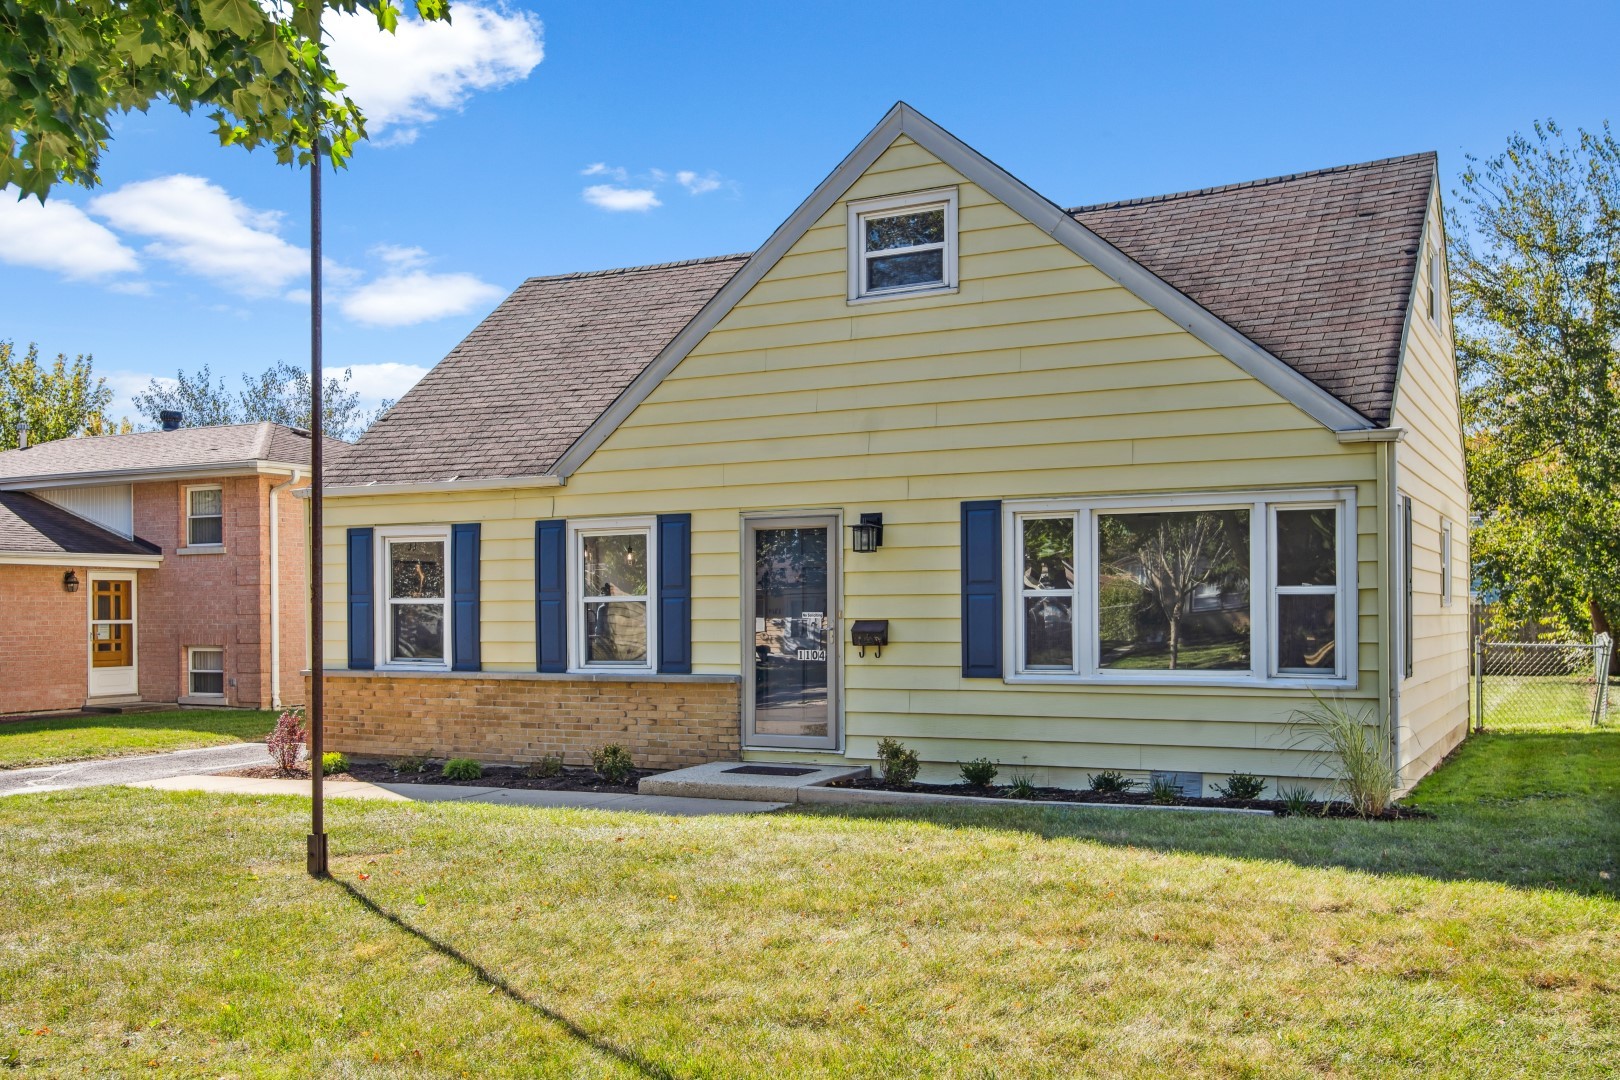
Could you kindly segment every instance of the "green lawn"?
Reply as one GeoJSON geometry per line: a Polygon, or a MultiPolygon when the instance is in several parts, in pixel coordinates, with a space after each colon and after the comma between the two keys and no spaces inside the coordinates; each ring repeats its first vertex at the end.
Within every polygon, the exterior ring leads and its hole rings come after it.
{"type": "Polygon", "coordinates": [[[610,1076],[1612,1076],[1620,1039],[1620,733],[1479,737],[1413,798],[1435,817],[1398,823],[1093,810],[978,808],[796,812],[757,817],[688,819],[450,804],[331,803],[335,882],[313,883],[302,872],[306,801],[106,789],[0,799],[0,1056],[51,1075],[610,1076]]]}
{"type": "MultiPolygon", "coordinates": [[[[1591,679],[1577,676],[1533,676],[1487,675],[1484,680],[1484,724],[1487,730],[1512,731],[1555,730],[1589,726],[1595,689],[1591,679]]],[[[1620,709],[1614,709],[1618,688],[1611,686],[1609,690],[1612,717],[1620,717],[1620,709]]]]}
{"type": "Polygon", "coordinates": [[[0,769],[70,762],[94,758],[151,753],[264,739],[274,724],[275,713],[243,710],[178,710],[172,711],[0,722],[0,769]]]}

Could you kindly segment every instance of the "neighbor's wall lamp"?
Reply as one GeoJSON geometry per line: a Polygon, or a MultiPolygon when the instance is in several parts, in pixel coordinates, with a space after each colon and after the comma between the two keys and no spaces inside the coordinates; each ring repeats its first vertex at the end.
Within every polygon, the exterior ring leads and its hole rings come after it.
{"type": "Polygon", "coordinates": [[[65,591],[70,594],[78,591],[80,583],[76,574],[73,570],[69,570],[64,573],[62,580],[62,584],[65,591]]]}
{"type": "Polygon", "coordinates": [[[862,513],[858,524],[851,526],[853,535],[853,550],[857,553],[873,553],[883,544],[883,517],[881,513],[862,513]]]}

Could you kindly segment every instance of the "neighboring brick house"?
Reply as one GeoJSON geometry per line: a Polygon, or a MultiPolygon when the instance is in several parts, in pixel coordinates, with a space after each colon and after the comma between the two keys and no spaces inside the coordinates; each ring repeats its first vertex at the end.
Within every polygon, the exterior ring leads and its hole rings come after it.
{"type": "Polygon", "coordinates": [[[302,702],[306,648],[306,528],[304,506],[293,494],[308,484],[310,443],[308,432],[269,423],[183,429],[172,413],[165,431],[54,441],[0,453],[0,647],[0,715],[144,702],[268,708],[302,702]]]}

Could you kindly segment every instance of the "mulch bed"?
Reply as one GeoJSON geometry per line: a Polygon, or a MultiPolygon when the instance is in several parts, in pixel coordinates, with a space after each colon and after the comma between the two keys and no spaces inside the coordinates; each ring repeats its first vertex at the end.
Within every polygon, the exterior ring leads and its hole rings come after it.
{"type": "MultiPolygon", "coordinates": [[[[542,790],[594,792],[616,794],[636,794],[640,778],[656,774],[657,770],[636,770],[624,784],[608,784],[589,769],[569,768],[552,777],[529,776],[522,767],[486,765],[480,777],[466,780],[447,779],[441,775],[441,765],[433,764],[421,771],[401,771],[386,763],[351,763],[347,772],[328,775],[328,781],[356,781],[385,784],[424,784],[542,790]]],[[[309,778],[308,763],[300,763],[296,770],[289,773],[270,765],[232,770],[218,775],[260,778],[309,778]]]]}
{"type": "MultiPolygon", "coordinates": [[[[906,787],[895,786],[880,778],[856,778],[831,782],[826,786],[859,789],[1009,799],[1076,804],[1131,805],[1157,805],[1262,810],[1270,811],[1280,816],[1288,816],[1287,806],[1280,800],[1266,799],[1243,800],[1218,797],[1178,797],[1170,804],[1159,804],[1146,792],[1107,793],[1048,787],[1038,787],[1026,794],[1014,797],[1007,786],[975,787],[964,783],[952,784],[914,783],[906,787]]],[[[1305,816],[1320,816],[1336,818],[1360,818],[1346,802],[1314,803],[1305,816]]],[[[1432,816],[1428,812],[1400,806],[1391,806],[1376,820],[1405,820],[1432,816]]]]}

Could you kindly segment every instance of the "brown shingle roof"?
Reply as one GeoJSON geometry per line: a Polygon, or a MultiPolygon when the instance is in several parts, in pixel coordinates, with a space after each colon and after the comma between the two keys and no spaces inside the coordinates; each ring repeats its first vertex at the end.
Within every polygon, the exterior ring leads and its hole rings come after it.
{"type": "MultiPolygon", "coordinates": [[[[57,440],[0,453],[0,483],[33,477],[111,474],[191,467],[205,467],[257,461],[308,465],[310,454],[309,434],[277,424],[262,422],[57,440]]],[[[347,445],[328,439],[329,453],[347,445]]]]}
{"type": "Polygon", "coordinates": [[[383,483],[543,475],[567,448],[742,265],[747,255],[733,255],[684,262],[528,279],[326,471],[328,484],[383,483]]]}
{"type": "Polygon", "coordinates": [[[1436,160],[1434,153],[1419,154],[1190,192],[1070,209],[1072,216],[1235,329],[1380,426],[1387,423],[1399,360],[1400,342],[1436,160]]]}
{"type": "Polygon", "coordinates": [[[128,540],[27,493],[0,491],[0,553],[38,555],[77,554],[100,555],[143,555],[160,554],[160,549],[140,540],[128,540]]]}
{"type": "MultiPolygon", "coordinates": [[[[1400,341],[1436,156],[1426,153],[1221,187],[1071,209],[1072,216],[1198,304],[1377,424],[1386,425],[1398,366],[1400,341]]],[[[400,483],[542,475],[747,260],[741,255],[533,279],[525,282],[327,471],[328,484],[400,483]]]]}

